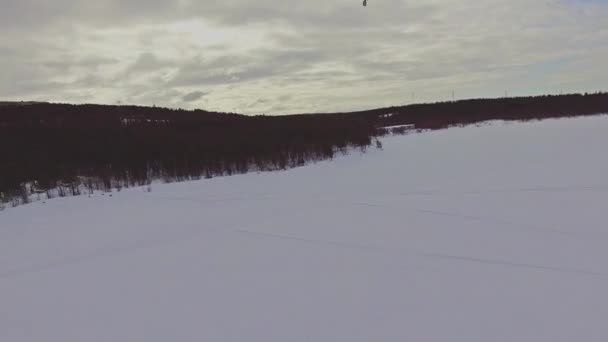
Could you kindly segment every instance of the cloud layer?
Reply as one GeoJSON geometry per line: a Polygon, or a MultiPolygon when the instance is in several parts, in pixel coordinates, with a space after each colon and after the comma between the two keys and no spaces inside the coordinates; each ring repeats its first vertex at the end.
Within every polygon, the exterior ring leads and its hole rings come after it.
{"type": "Polygon", "coordinates": [[[0,16],[0,100],[44,100],[74,102],[127,103],[254,113],[283,113],[349,110],[415,102],[451,99],[453,90],[456,98],[501,96],[506,92],[512,95],[601,90],[608,76],[604,63],[608,58],[608,2],[601,0],[498,1],[448,0],[369,0],[366,8],[357,0],[316,0],[279,2],[267,0],[227,0],[211,3],[187,0],[106,0],[101,2],[66,0],[2,0],[0,16]]]}

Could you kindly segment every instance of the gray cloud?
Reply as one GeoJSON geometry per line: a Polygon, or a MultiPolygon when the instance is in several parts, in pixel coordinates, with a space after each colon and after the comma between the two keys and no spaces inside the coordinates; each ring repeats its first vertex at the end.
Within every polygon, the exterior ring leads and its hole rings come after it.
{"type": "Polygon", "coordinates": [[[318,50],[283,50],[257,49],[245,55],[237,55],[213,58],[206,60],[197,57],[181,66],[175,77],[171,80],[171,84],[181,86],[189,86],[201,84],[210,85],[245,82],[270,77],[285,75],[298,70],[306,68],[323,59],[325,52],[318,50]]]}
{"type": "Polygon", "coordinates": [[[210,109],[247,112],[304,112],[354,109],[416,101],[445,100],[455,87],[461,96],[501,96],[508,87],[513,94],[538,92],[594,90],[601,85],[603,63],[608,57],[608,28],[605,24],[608,4],[599,1],[551,0],[542,2],[489,0],[482,2],[470,0],[395,0],[373,1],[364,9],[358,0],[321,0],[278,2],[274,0],[230,0],[208,3],[190,0],[111,0],[99,2],[68,0],[7,0],[0,12],[0,99],[63,101],[152,104],[189,108],[202,104],[210,109]]]}
{"type": "Polygon", "coordinates": [[[128,68],[127,73],[136,72],[134,73],[152,71],[172,66],[172,62],[160,59],[154,53],[146,52],[140,54],[132,65],[128,68]]]}
{"type": "Polygon", "coordinates": [[[401,24],[405,21],[421,21],[430,16],[439,7],[422,1],[406,2],[398,0],[384,0],[384,5],[389,11],[364,12],[356,2],[348,1],[325,1],[319,0],[279,2],[272,0],[232,0],[213,2],[166,0],[106,0],[102,2],[71,0],[55,0],[51,2],[43,0],[22,0],[9,2],[0,13],[0,26],[11,28],[44,27],[68,20],[75,23],[92,26],[106,26],[109,22],[123,25],[127,23],[164,23],[176,20],[196,18],[227,26],[243,26],[260,23],[281,22],[296,26],[319,27],[359,27],[382,26],[401,24]]]}
{"type": "Polygon", "coordinates": [[[56,0],[51,1],[41,0],[8,0],[7,4],[3,4],[3,10],[0,14],[0,27],[10,29],[42,28],[57,24],[74,23],[96,26],[107,26],[109,22],[122,24],[130,22],[156,22],[172,16],[179,8],[178,1],[150,0],[106,0],[102,1],[56,0]]]}
{"type": "Polygon", "coordinates": [[[191,102],[196,101],[200,99],[206,95],[208,93],[199,91],[194,91],[182,96],[182,100],[185,102],[191,102]]]}

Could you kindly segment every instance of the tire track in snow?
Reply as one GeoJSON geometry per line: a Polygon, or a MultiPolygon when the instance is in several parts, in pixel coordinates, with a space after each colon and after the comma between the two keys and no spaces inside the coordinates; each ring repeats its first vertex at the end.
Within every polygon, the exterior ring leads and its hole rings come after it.
{"type": "Polygon", "coordinates": [[[102,248],[97,249],[91,252],[75,256],[67,257],[45,263],[12,269],[4,271],[0,270],[0,279],[8,279],[21,276],[85,263],[107,258],[116,257],[131,254],[138,251],[163,247],[185,241],[203,232],[208,232],[213,230],[208,228],[203,230],[197,229],[191,229],[172,236],[168,239],[167,237],[154,239],[142,240],[128,245],[102,248]]]}
{"type": "MultiPolygon", "coordinates": [[[[0,279],[7,279],[20,276],[87,262],[108,257],[114,257],[128,254],[141,250],[161,247],[186,240],[202,232],[199,230],[185,232],[179,236],[174,236],[168,239],[160,239],[140,241],[130,245],[96,250],[90,253],[78,256],[70,257],[43,264],[14,269],[6,271],[0,271],[0,279]]],[[[554,233],[575,236],[581,235],[576,233],[531,226],[500,219],[425,209],[416,209],[398,208],[390,205],[360,202],[346,204],[395,210],[405,210],[430,215],[451,217],[466,220],[492,223],[511,226],[525,230],[554,233]]],[[[608,273],[588,271],[506,261],[445,254],[420,252],[412,254],[433,258],[446,259],[489,264],[585,275],[603,277],[608,277],[608,273]]],[[[547,187],[493,190],[447,193],[424,191],[406,194],[399,194],[400,196],[417,195],[427,196],[444,195],[500,193],[519,192],[557,192],[581,190],[586,191],[608,191],[608,186],[586,186],[584,187],[547,187]]],[[[398,251],[403,252],[403,250],[399,250],[361,244],[353,244],[344,242],[312,239],[240,229],[232,232],[254,235],[261,237],[329,245],[337,247],[356,249],[380,252],[398,251]]],[[[257,200],[277,200],[281,198],[265,194],[259,194],[249,197],[212,198],[201,200],[185,197],[171,197],[167,196],[159,199],[168,200],[186,201],[204,204],[210,203],[257,200]]],[[[319,198],[315,200],[323,200],[319,198]]]]}
{"type": "Polygon", "coordinates": [[[192,239],[200,234],[208,232],[234,232],[236,227],[226,228],[202,228],[195,226],[168,236],[164,236],[154,239],[142,240],[128,245],[102,248],[97,249],[85,254],[63,258],[45,263],[6,270],[0,270],[0,279],[8,279],[61,268],[85,263],[107,258],[117,257],[134,253],[138,251],[164,247],[192,239]]]}
{"type": "Polygon", "coordinates": [[[494,259],[481,258],[465,256],[436,253],[423,253],[419,254],[427,257],[450,260],[470,262],[493,265],[507,266],[511,267],[533,269],[550,271],[562,273],[583,275],[599,277],[608,279],[608,273],[606,273],[591,271],[542,265],[527,263],[523,263],[494,259]]]}
{"type": "Polygon", "coordinates": [[[553,187],[549,186],[545,187],[529,187],[515,188],[493,189],[480,190],[458,191],[425,190],[399,193],[397,195],[402,197],[417,196],[427,196],[431,197],[436,196],[446,196],[469,195],[501,194],[516,193],[532,193],[536,192],[540,193],[561,192],[604,192],[608,191],[608,185],[591,185],[589,186],[575,186],[553,187]]]}
{"type": "Polygon", "coordinates": [[[526,224],[490,217],[478,216],[463,214],[448,212],[424,209],[415,209],[415,211],[423,214],[427,214],[437,216],[443,216],[462,219],[464,220],[480,222],[485,222],[509,226],[517,228],[521,230],[527,230],[534,231],[551,233],[569,236],[578,236],[579,234],[571,232],[548,228],[538,227],[526,224]]]}
{"type": "Polygon", "coordinates": [[[302,243],[317,244],[343,248],[372,251],[382,253],[393,252],[397,253],[402,257],[404,253],[413,256],[435,259],[442,259],[461,262],[483,264],[507,267],[567,274],[573,274],[587,276],[608,281],[608,273],[543,265],[530,263],[516,262],[505,260],[457,255],[408,250],[361,244],[356,244],[338,241],[305,238],[294,236],[239,229],[234,232],[268,239],[287,240],[302,243]]]}
{"type": "Polygon", "coordinates": [[[436,216],[442,216],[477,222],[497,224],[505,226],[510,226],[525,231],[532,231],[548,233],[570,236],[580,236],[580,234],[572,232],[548,228],[534,226],[516,222],[490,217],[476,216],[472,215],[441,211],[415,208],[411,209],[407,208],[399,208],[389,205],[361,202],[350,203],[353,205],[394,210],[400,210],[413,212],[421,214],[436,216]]]}
{"type": "Polygon", "coordinates": [[[239,233],[266,238],[270,238],[282,240],[286,240],[306,243],[317,244],[321,244],[351,249],[370,250],[377,251],[380,250],[372,246],[361,244],[355,244],[337,241],[305,238],[301,237],[297,237],[279,234],[269,233],[257,231],[243,229],[239,229],[234,231],[235,233],[239,233]]]}

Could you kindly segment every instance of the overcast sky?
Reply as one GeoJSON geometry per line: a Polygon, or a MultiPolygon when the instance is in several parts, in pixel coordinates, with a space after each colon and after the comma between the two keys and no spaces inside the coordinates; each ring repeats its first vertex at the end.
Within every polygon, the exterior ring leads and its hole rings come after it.
{"type": "Polygon", "coordinates": [[[451,99],[453,90],[456,98],[487,97],[580,91],[606,90],[608,77],[608,0],[369,0],[366,8],[357,0],[221,0],[0,0],[0,100],[42,100],[77,103],[135,104],[272,114],[363,109],[381,106],[451,99]]]}

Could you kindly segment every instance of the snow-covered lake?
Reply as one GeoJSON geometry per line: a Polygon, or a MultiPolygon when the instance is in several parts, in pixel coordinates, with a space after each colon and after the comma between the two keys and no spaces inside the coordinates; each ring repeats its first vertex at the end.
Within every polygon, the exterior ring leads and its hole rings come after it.
{"type": "Polygon", "coordinates": [[[0,342],[44,342],[291,341],[464,341],[604,342],[608,340],[608,152],[608,116],[463,128],[384,138],[384,147],[284,172],[250,174],[195,182],[154,186],[151,193],[136,188],[104,196],[62,198],[0,211],[0,342]]]}

